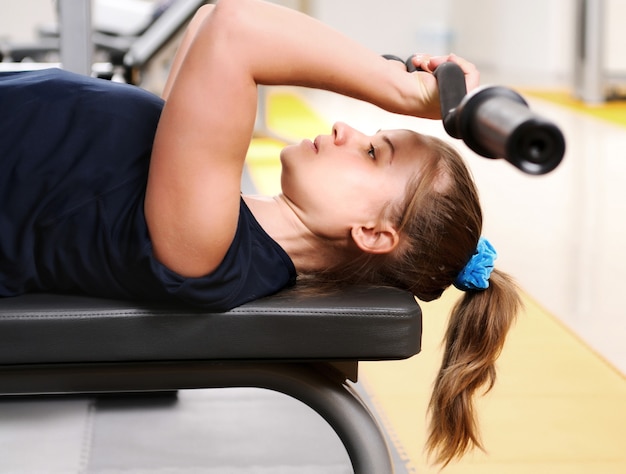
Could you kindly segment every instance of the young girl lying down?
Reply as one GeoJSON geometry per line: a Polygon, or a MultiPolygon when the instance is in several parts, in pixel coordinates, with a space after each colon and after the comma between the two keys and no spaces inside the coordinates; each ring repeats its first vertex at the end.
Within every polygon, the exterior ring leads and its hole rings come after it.
{"type": "Polygon", "coordinates": [[[135,87],[88,78],[57,70],[2,74],[0,84],[0,297],[33,292],[77,292],[104,297],[187,303],[221,312],[302,281],[325,288],[351,284],[389,285],[410,291],[423,301],[436,299],[452,284],[465,291],[450,320],[443,363],[432,394],[429,448],[444,465],[479,442],[471,396],[482,386],[490,387],[495,379],[495,362],[519,305],[515,286],[505,274],[493,269],[494,249],[481,235],[482,217],[478,196],[471,176],[459,155],[441,140],[406,130],[384,130],[370,136],[337,122],[327,134],[282,149],[282,192],[273,198],[240,195],[241,176],[255,121],[258,85],[296,85],[328,90],[370,102],[390,112],[428,118],[440,118],[437,84],[431,72],[444,61],[454,61],[464,69],[468,90],[478,85],[479,74],[472,64],[456,56],[439,57],[417,56],[412,60],[422,71],[410,73],[398,62],[386,60],[317,21],[298,12],[255,0],[225,0],[201,8],[191,23],[176,56],[162,99],[135,87]]]}

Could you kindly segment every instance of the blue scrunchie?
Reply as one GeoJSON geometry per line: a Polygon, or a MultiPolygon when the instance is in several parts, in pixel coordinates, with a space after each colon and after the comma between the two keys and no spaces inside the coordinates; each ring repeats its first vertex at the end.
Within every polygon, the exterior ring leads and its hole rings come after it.
{"type": "Polygon", "coordinates": [[[489,288],[489,279],[494,267],[494,261],[497,257],[497,253],[491,243],[482,236],[478,242],[476,251],[464,268],[459,274],[454,282],[454,286],[460,290],[464,291],[475,290],[483,290],[489,288]]]}

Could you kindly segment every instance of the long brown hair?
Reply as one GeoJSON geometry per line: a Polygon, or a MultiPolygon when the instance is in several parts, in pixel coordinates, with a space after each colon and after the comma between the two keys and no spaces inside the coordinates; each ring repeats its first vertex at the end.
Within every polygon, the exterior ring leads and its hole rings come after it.
{"type": "MultiPolygon", "coordinates": [[[[338,260],[335,266],[301,277],[319,288],[337,288],[344,284],[366,284],[395,286],[412,292],[419,300],[428,301],[438,298],[454,281],[475,251],[482,231],[482,215],[478,194],[471,175],[460,156],[452,146],[435,137],[421,136],[422,145],[418,151],[423,164],[415,177],[408,184],[404,202],[389,205],[385,212],[395,223],[401,235],[401,244],[390,254],[352,254],[338,260]]],[[[494,270],[488,290],[467,292],[453,310],[449,322],[442,365],[435,382],[430,404],[430,427],[427,448],[437,463],[445,465],[475,446],[482,449],[472,397],[482,386],[488,391],[495,382],[495,363],[520,304],[515,284],[504,273],[494,270]]]]}
{"type": "Polygon", "coordinates": [[[436,378],[429,406],[430,412],[430,431],[426,447],[435,457],[436,462],[445,465],[455,458],[462,456],[467,450],[475,446],[483,449],[478,431],[473,402],[473,395],[484,386],[484,393],[488,392],[494,385],[496,378],[496,368],[495,363],[502,349],[507,334],[518,310],[520,302],[513,281],[504,273],[494,270],[490,279],[490,287],[485,291],[467,291],[452,311],[445,337],[445,348],[441,367],[436,378]]]}

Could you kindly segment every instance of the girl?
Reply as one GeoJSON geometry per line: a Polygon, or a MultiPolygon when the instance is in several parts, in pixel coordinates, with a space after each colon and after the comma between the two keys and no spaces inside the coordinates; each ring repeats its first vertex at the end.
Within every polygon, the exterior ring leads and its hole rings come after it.
{"type": "Polygon", "coordinates": [[[451,316],[444,359],[431,400],[431,432],[428,444],[443,464],[479,444],[471,397],[485,383],[489,388],[495,380],[495,362],[519,303],[514,286],[504,274],[493,270],[494,249],[480,237],[482,220],[477,193],[467,169],[455,151],[437,139],[406,130],[381,131],[369,137],[340,122],[329,133],[282,150],[282,193],[272,199],[240,195],[240,181],[257,111],[257,86],[281,84],[322,88],[367,101],[392,112],[439,119],[437,85],[431,71],[444,61],[456,61],[465,72],[468,90],[479,84],[475,66],[456,56],[412,59],[423,71],[409,74],[397,61],[388,61],[314,20],[299,13],[255,0],[221,0],[217,6],[203,6],[192,22],[176,56],[162,100],[136,88],[78,76],[57,70],[3,75],[0,80],[0,296],[10,296],[37,291],[76,291],[98,296],[190,303],[218,312],[276,292],[298,279],[321,288],[349,284],[393,285],[413,292],[420,299],[433,300],[452,284],[467,291],[451,316]]]}

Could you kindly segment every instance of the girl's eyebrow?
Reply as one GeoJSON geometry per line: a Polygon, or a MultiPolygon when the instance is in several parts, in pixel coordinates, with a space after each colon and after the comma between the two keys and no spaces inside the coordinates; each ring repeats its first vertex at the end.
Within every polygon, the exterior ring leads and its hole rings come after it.
{"type": "Polygon", "coordinates": [[[395,152],[395,148],[392,142],[388,136],[386,135],[382,135],[382,140],[390,147],[391,153],[391,157],[393,160],[393,156],[395,152]]]}
{"type": "MultiPolygon", "coordinates": [[[[390,162],[394,160],[393,159],[395,152],[395,147],[392,142],[390,138],[386,135],[384,133],[381,137],[382,140],[389,146],[390,150],[390,162]]],[[[378,134],[384,130],[380,129],[375,133],[378,134]]]]}

